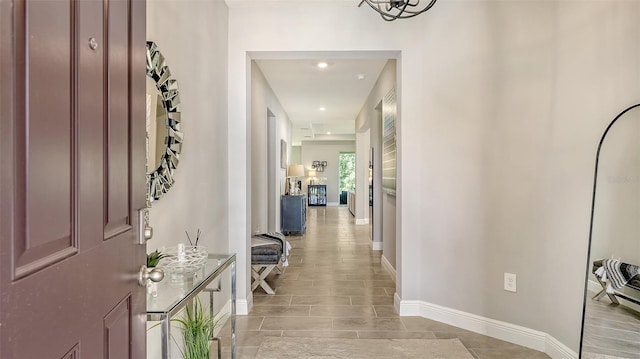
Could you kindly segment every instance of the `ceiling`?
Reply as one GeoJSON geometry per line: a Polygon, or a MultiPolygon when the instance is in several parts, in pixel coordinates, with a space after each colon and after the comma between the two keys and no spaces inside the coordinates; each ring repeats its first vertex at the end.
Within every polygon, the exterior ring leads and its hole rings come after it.
{"type": "Polygon", "coordinates": [[[292,145],[300,145],[301,141],[336,140],[355,140],[355,120],[388,59],[320,59],[314,60],[306,59],[304,60],[255,60],[292,122],[292,145]],[[319,62],[325,62],[328,66],[324,68],[317,67],[319,62]]]}

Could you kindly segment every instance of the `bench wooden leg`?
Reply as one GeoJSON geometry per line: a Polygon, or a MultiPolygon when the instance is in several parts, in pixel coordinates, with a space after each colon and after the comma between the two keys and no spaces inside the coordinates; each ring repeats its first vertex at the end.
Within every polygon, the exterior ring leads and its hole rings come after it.
{"type": "Polygon", "coordinates": [[[265,280],[268,275],[277,265],[265,265],[261,266],[257,265],[252,267],[251,275],[253,279],[254,279],[251,286],[253,292],[259,285],[263,288],[267,294],[275,294],[275,292],[269,285],[265,280]]]}
{"type": "Polygon", "coordinates": [[[608,296],[612,303],[617,304],[619,304],[619,302],[615,295],[607,292],[606,291],[607,284],[606,283],[602,281],[596,275],[596,280],[597,280],[602,287],[603,289],[595,295],[592,299],[598,301],[606,294],[608,296]]]}

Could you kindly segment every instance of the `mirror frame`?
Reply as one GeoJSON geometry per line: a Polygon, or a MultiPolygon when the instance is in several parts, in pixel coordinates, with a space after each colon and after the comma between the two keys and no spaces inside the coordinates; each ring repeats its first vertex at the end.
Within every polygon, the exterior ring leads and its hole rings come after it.
{"type": "Polygon", "coordinates": [[[158,167],[154,170],[147,173],[147,200],[149,204],[155,200],[159,199],[168,192],[175,182],[174,177],[174,172],[178,165],[183,141],[183,134],[180,130],[181,114],[179,109],[180,101],[177,80],[172,78],[170,70],[166,63],[165,58],[159,50],[157,44],[152,41],[146,41],[146,75],[154,81],[159,92],[162,98],[162,103],[166,113],[165,123],[167,131],[165,138],[165,151],[160,160],[158,167]]]}
{"type": "Polygon", "coordinates": [[[597,150],[595,164],[595,168],[592,197],[591,215],[588,246],[587,251],[587,255],[583,298],[582,319],[581,326],[580,341],[578,357],[582,358],[584,335],[584,330],[586,311],[587,300],[589,300],[588,291],[589,278],[591,271],[591,250],[593,231],[594,218],[596,199],[596,194],[597,186],[599,161],[601,149],[605,139],[610,130],[616,123],[623,116],[628,112],[640,106],[640,104],[636,104],[627,108],[617,115],[607,127],[604,132],[600,140],[597,150]]]}

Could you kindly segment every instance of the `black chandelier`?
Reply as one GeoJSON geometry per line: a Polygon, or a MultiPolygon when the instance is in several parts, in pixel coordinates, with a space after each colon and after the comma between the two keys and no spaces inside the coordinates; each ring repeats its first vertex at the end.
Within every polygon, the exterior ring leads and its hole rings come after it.
{"type": "Polygon", "coordinates": [[[421,6],[421,0],[362,0],[358,6],[359,8],[365,2],[372,8],[380,14],[385,21],[391,21],[398,19],[411,18],[429,10],[435,4],[437,0],[423,0],[421,6]]]}

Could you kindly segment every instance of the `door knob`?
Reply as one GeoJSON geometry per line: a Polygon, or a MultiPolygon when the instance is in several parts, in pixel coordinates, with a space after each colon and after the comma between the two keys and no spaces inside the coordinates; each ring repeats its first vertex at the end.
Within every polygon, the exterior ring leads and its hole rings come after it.
{"type": "Polygon", "coordinates": [[[145,287],[148,279],[154,282],[159,282],[163,279],[165,275],[163,270],[159,268],[154,268],[150,269],[143,265],[142,265],[139,272],[138,281],[141,286],[145,287]]]}

